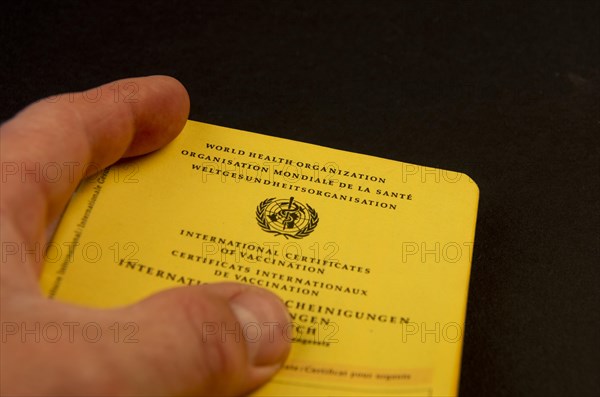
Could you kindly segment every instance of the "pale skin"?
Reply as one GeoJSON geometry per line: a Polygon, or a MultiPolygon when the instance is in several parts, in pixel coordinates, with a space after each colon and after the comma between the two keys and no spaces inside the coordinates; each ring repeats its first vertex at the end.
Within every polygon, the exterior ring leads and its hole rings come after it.
{"type": "Polygon", "coordinates": [[[268,381],[281,367],[290,350],[289,325],[291,320],[282,302],[272,293],[255,287],[226,283],[169,289],[130,306],[112,309],[93,309],[48,299],[40,291],[39,280],[43,259],[37,252],[48,244],[49,233],[78,183],[85,165],[94,164],[105,167],[123,158],[145,154],[164,146],[180,132],[188,116],[190,103],[186,90],[178,81],[166,76],[151,76],[110,83],[89,92],[87,101],[85,95],[62,96],[34,103],[0,126],[2,177],[0,196],[0,235],[2,242],[2,261],[0,265],[0,302],[2,330],[0,349],[0,393],[7,395],[244,395],[268,381]],[[48,179],[39,171],[52,162],[71,167],[76,178],[65,177],[48,179]],[[114,323],[121,326],[133,323],[138,328],[132,343],[123,343],[123,334],[115,340],[114,323]],[[95,341],[82,337],[82,326],[93,323],[102,328],[104,336],[95,341]],[[249,341],[244,338],[243,324],[258,323],[263,331],[260,338],[249,341]],[[135,101],[120,100],[131,94],[131,87],[136,87],[135,101]],[[56,339],[56,327],[62,328],[63,336],[56,339]],[[129,90],[115,97],[115,88],[129,90]],[[207,324],[225,328],[211,328],[207,334],[207,324]],[[39,335],[45,329],[52,334],[39,335]]]}

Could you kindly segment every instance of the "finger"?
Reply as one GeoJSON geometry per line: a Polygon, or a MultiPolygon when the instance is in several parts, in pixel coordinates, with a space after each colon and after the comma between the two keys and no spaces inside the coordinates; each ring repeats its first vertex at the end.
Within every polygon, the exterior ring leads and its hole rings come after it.
{"type": "MultiPolygon", "coordinates": [[[[163,292],[127,308],[107,311],[84,311],[80,308],[47,301],[42,306],[54,305],[53,312],[60,306],[63,313],[48,320],[53,324],[71,324],[75,332],[63,332],[62,337],[49,343],[44,338],[31,352],[27,366],[13,365],[3,354],[0,360],[7,381],[2,384],[3,392],[10,394],[38,395],[49,390],[59,395],[244,395],[266,382],[281,366],[290,350],[290,318],[282,302],[272,293],[255,287],[226,283],[194,287],[178,288],[163,292]],[[32,373],[36,373],[36,382],[29,382],[32,373]],[[55,363],[48,368],[47,362],[55,363]]],[[[15,318],[7,318],[15,324],[26,324],[21,316],[28,316],[31,310],[20,310],[15,318]]],[[[18,335],[8,334],[6,352],[10,357],[12,342],[20,342],[18,335]]]]}
{"type": "Polygon", "coordinates": [[[117,81],[82,93],[67,94],[42,100],[28,107],[0,127],[0,155],[2,166],[2,188],[0,192],[0,213],[2,217],[1,233],[3,240],[30,248],[43,243],[46,226],[61,212],[81,178],[111,164],[123,156],[143,154],[156,149],[173,139],[185,124],[189,110],[189,98],[184,87],[174,79],[163,75],[117,81]]]}
{"type": "Polygon", "coordinates": [[[37,214],[29,211],[26,223],[22,216],[16,219],[19,224],[32,224],[32,215],[36,226],[57,215],[62,209],[81,178],[113,163],[123,156],[139,155],[157,149],[174,138],[184,126],[189,112],[189,98],[184,87],[174,79],[164,76],[154,76],[116,81],[82,93],[67,94],[36,102],[25,109],[1,126],[2,189],[1,206],[4,215],[11,213],[21,213],[26,209],[36,209],[37,214]],[[37,210],[40,202],[48,203],[37,210]]]}
{"type": "Polygon", "coordinates": [[[156,295],[132,308],[130,318],[135,318],[140,327],[140,365],[146,362],[150,371],[142,375],[144,382],[149,378],[160,379],[167,388],[164,392],[179,394],[185,393],[207,395],[240,395],[245,394],[267,381],[280,369],[290,349],[291,320],[284,305],[276,295],[260,288],[230,283],[221,283],[194,288],[178,288],[156,295]],[[172,353],[177,352],[178,362],[173,362],[172,353]]]}

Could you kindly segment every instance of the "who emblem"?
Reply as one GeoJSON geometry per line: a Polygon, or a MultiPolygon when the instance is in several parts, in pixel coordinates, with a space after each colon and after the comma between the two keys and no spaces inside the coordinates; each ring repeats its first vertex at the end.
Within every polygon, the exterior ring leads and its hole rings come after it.
{"type": "Polygon", "coordinates": [[[256,213],[256,219],[258,224],[264,232],[273,233],[276,235],[283,235],[286,239],[289,237],[299,239],[308,236],[316,227],[319,221],[317,212],[311,207],[298,201],[294,201],[294,196],[287,199],[283,199],[269,198],[263,201],[257,206],[256,213]]]}

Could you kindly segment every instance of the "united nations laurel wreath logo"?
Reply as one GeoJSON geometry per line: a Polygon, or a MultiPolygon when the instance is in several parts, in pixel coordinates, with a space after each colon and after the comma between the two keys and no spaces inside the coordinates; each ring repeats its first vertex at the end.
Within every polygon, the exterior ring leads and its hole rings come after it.
{"type": "Polygon", "coordinates": [[[308,236],[316,227],[319,221],[317,212],[310,206],[294,200],[294,196],[287,199],[283,199],[269,198],[263,201],[257,206],[256,213],[256,219],[258,224],[264,232],[273,233],[276,235],[283,235],[286,239],[289,237],[299,239],[308,236]]]}

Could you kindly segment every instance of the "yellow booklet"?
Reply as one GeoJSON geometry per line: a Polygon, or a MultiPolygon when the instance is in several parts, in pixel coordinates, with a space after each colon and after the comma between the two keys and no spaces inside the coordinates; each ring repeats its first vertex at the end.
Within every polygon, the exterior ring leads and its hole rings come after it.
{"type": "Polygon", "coordinates": [[[161,289],[220,281],[235,281],[269,288],[283,299],[294,321],[294,343],[287,363],[271,382],[254,393],[259,396],[336,395],[444,396],[457,394],[465,315],[478,200],[478,186],[464,174],[409,164],[191,121],[173,142],[155,153],[120,163],[82,182],[66,211],[47,253],[41,281],[45,293],[56,299],[102,308],[132,303],[161,289]]]}

